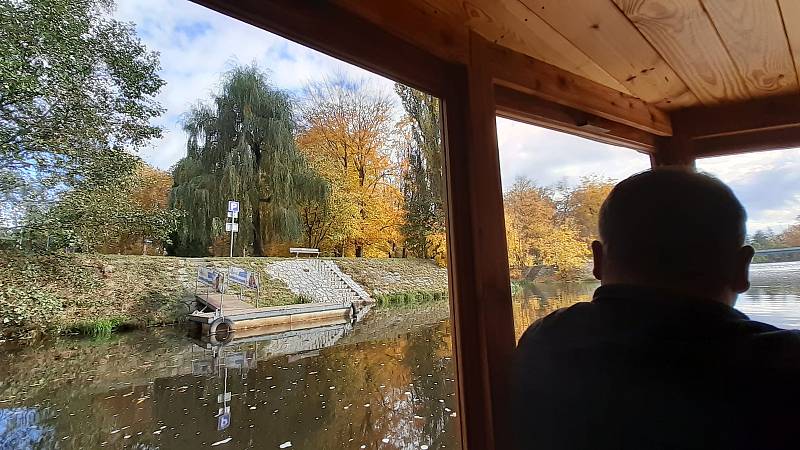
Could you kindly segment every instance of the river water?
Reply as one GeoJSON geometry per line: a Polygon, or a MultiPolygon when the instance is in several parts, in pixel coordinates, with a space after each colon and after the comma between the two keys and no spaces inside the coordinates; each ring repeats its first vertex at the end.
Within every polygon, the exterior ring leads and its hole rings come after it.
{"type": "MultiPolygon", "coordinates": [[[[185,448],[256,449],[424,449],[459,448],[457,405],[447,303],[434,303],[421,306],[374,310],[360,323],[336,325],[305,333],[288,333],[269,339],[214,349],[191,340],[183,330],[171,328],[132,332],[103,339],[59,338],[23,347],[8,342],[0,348],[0,449],[56,448],[65,449],[181,449],[185,448]]],[[[800,262],[753,266],[753,289],[740,297],[737,307],[755,319],[789,328],[800,328],[800,262]]],[[[595,283],[558,285],[531,285],[515,291],[514,306],[515,326],[518,337],[528,324],[558,308],[590,299],[595,283]]]]}

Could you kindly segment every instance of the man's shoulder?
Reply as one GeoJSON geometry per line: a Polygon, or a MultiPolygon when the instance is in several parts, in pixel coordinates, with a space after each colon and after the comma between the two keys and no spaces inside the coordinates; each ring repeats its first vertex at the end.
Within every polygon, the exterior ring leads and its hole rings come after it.
{"type": "Polygon", "coordinates": [[[534,340],[543,336],[554,330],[557,330],[566,327],[572,328],[572,323],[577,322],[582,322],[591,318],[596,307],[592,302],[579,302],[570,306],[561,308],[554,311],[542,318],[536,321],[527,328],[520,340],[520,346],[525,342],[534,340]]]}

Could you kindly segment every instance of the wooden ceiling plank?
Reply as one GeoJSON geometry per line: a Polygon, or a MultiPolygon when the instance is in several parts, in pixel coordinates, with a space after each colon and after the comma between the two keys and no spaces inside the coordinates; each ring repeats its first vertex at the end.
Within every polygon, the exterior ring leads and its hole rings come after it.
{"type": "Polygon", "coordinates": [[[667,136],[672,134],[671,122],[667,113],[642,100],[620,92],[507,48],[491,44],[487,52],[490,58],[487,64],[491,64],[496,84],[513,88],[543,99],[628,125],[658,135],[667,136]]]}
{"type": "Polygon", "coordinates": [[[716,30],[698,0],[613,0],[624,13],[679,75],[703,104],[715,104],[725,102],[745,100],[751,97],[744,80],[741,76],[718,35],[716,30]]]}
{"type": "Polygon", "coordinates": [[[650,103],[669,109],[687,106],[698,103],[698,99],[689,91],[688,87],[631,23],[610,0],[573,0],[566,2],[562,0],[521,0],[522,5],[546,22],[621,83],[634,95],[650,103]]]}
{"type": "Polygon", "coordinates": [[[731,57],[735,63],[746,83],[750,93],[755,97],[796,92],[798,88],[798,82],[777,2],[773,0],[702,0],[703,5],[731,57]]]}
{"type": "Polygon", "coordinates": [[[800,1],[794,0],[778,0],[784,26],[794,63],[796,76],[800,77],[800,1]]]}
{"type": "Polygon", "coordinates": [[[528,55],[565,70],[577,74],[624,93],[631,94],[624,85],[614,78],[544,21],[528,9],[517,0],[473,0],[469,2],[462,2],[468,18],[466,25],[489,41],[528,55]]]}

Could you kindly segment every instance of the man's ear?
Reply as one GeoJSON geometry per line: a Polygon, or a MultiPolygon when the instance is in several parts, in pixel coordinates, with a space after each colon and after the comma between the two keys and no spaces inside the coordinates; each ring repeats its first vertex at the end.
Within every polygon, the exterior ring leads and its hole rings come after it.
{"type": "Polygon", "coordinates": [[[749,273],[749,267],[754,255],[754,251],[753,247],[749,245],[744,245],[737,253],[735,261],[733,283],[731,287],[734,292],[738,293],[742,293],[746,291],[750,288],[749,273]]]}
{"type": "Polygon", "coordinates": [[[603,259],[604,255],[602,242],[596,240],[592,242],[591,246],[593,257],[593,274],[596,279],[602,281],[603,274],[602,273],[603,259]]]}

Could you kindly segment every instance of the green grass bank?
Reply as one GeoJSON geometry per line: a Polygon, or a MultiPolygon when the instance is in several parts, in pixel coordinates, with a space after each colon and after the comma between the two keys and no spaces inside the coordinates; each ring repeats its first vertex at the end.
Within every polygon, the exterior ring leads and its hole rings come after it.
{"type": "MultiPolygon", "coordinates": [[[[0,338],[34,337],[44,334],[80,333],[90,335],[106,335],[118,330],[182,322],[193,301],[196,271],[199,266],[227,267],[232,263],[226,258],[201,258],[84,254],[63,254],[40,256],[4,255],[0,261],[0,338]]],[[[379,304],[404,304],[446,298],[447,271],[431,261],[412,259],[335,258],[334,260],[341,270],[363,286],[379,304]]],[[[284,283],[267,275],[265,268],[268,264],[285,258],[235,258],[235,265],[259,273],[262,287],[259,298],[260,306],[300,303],[303,299],[293,294],[284,283]]]]}

